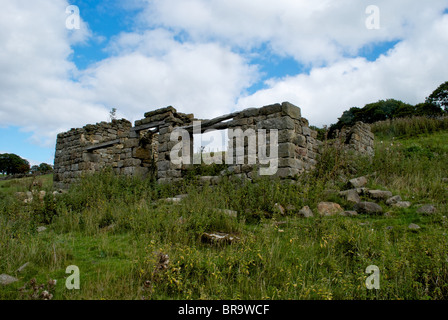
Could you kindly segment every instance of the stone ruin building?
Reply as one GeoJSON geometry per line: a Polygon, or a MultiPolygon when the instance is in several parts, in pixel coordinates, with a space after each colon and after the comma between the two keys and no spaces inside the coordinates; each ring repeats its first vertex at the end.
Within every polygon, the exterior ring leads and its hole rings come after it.
{"type": "MultiPolygon", "coordinates": [[[[311,129],[307,120],[301,116],[301,109],[287,102],[256,108],[251,108],[207,120],[201,120],[199,128],[193,114],[181,113],[171,106],[145,113],[143,119],[135,121],[134,127],[128,120],[123,119],[89,125],[58,134],[57,139],[54,166],[54,187],[59,188],[66,188],[85,173],[91,173],[110,166],[116,173],[127,175],[136,175],[144,177],[151,174],[161,183],[178,181],[182,179],[182,172],[193,165],[193,135],[215,130],[228,130],[228,149],[225,156],[229,167],[225,171],[241,178],[252,179],[257,173],[258,168],[268,167],[267,163],[257,159],[253,153],[259,151],[260,142],[265,142],[266,157],[271,151],[271,143],[277,146],[277,168],[273,176],[283,178],[292,178],[316,166],[322,142],[317,139],[317,132],[311,129]],[[183,164],[172,160],[172,149],[180,144],[184,150],[190,150],[189,160],[183,157],[183,164]],[[235,137],[235,132],[243,132],[243,138],[239,143],[235,137]],[[265,141],[259,140],[264,137],[257,134],[265,131],[265,141]],[[172,133],[180,132],[173,140],[172,133]],[[252,142],[256,144],[256,148],[250,148],[252,142]]],[[[353,127],[340,133],[343,138],[343,142],[347,147],[363,154],[373,155],[373,137],[368,124],[358,123],[353,127]]],[[[218,181],[220,177],[201,177],[213,183],[218,181]]]]}

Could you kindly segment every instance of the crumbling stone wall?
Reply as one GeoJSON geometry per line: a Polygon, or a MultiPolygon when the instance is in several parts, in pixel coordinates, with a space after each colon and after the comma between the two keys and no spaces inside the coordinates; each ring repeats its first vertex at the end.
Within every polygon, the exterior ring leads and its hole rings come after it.
{"type": "Polygon", "coordinates": [[[352,150],[361,154],[372,156],[374,155],[374,135],[371,131],[370,125],[362,122],[356,122],[355,125],[349,128],[342,129],[338,136],[349,150],[352,150]]]}
{"type": "MultiPolygon", "coordinates": [[[[278,130],[278,139],[276,144],[278,148],[278,169],[273,176],[283,178],[292,177],[312,168],[316,165],[319,152],[319,148],[322,143],[316,139],[317,132],[309,128],[308,120],[301,117],[301,109],[287,102],[280,104],[276,104],[265,106],[261,108],[252,108],[241,111],[227,126],[231,129],[236,129],[240,128],[244,132],[251,128],[255,132],[260,129],[265,129],[267,134],[267,150],[270,150],[270,141],[272,138],[272,130],[278,130]]],[[[244,147],[245,151],[244,163],[240,164],[242,159],[238,159],[236,151],[236,146],[233,150],[233,165],[228,168],[230,172],[239,176],[239,177],[251,179],[257,172],[253,173],[254,165],[248,164],[248,157],[253,156],[258,159],[257,154],[251,156],[248,149],[248,145],[245,141],[244,147]]],[[[235,143],[233,138],[229,137],[229,146],[235,143]]],[[[258,153],[259,142],[257,139],[257,146],[256,150],[258,153]]],[[[256,165],[263,167],[260,163],[256,163],[256,165]]]]}
{"type": "MultiPolygon", "coordinates": [[[[73,129],[67,132],[58,134],[57,138],[54,167],[54,186],[63,188],[77,179],[82,176],[83,173],[94,172],[108,166],[117,168],[119,161],[122,168],[126,159],[126,167],[134,169],[137,163],[130,161],[131,144],[134,141],[130,139],[130,130],[132,126],[130,121],[124,120],[114,120],[110,123],[102,122],[95,125],[87,125],[83,128],[73,129]],[[104,148],[92,149],[87,148],[104,145],[104,148]],[[116,141],[116,144],[108,145],[109,141],[116,141]]],[[[130,169],[123,170],[123,174],[131,171],[130,169]]]]}
{"type": "MultiPolygon", "coordinates": [[[[191,125],[194,118],[193,114],[189,114],[179,113],[174,107],[168,107],[145,113],[145,118],[135,122],[136,127],[153,126],[158,133],[157,136],[157,147],[152,150],[157,149],[157,159],[156,163],[157,171],[157,177],[160,182],[178,180],[176,179],[181,179],[181,173],[182,165],[176,164],[173,163],[170,158],[170,150],[179,142],[170,140],[171,134],[175,128],[187,125],[191,125]]],[[[191,138],[191,143],[194,141],[191,138]]],[[[193,149],[191,145],[191,152],[193,149]]]]}
{"type": "MultiPolygon", "coordinates": [[[[307,120],[301,116],[301,109],[287,102],[256,108],[252,108],[208,120],[201,120],[199,132],[193,114],[178,113],[172,106],[145,113],[143,119],[135,121],[134,127],[125,119],[99,123],[59,134],[57,140],[54,167],[54,183],[56,188],[66,188],[85,173],[94,172],[109,166],[118,174],[146,176],[150,174],[154,175],[160,183],[178,181],[182,179],[182,172],[193,164],[193,135],[208,130],[221,130],[228,129],[228,149],[225,163],[230,164],[225,172],[242,178],[253,179],[259,168],[268,166],[257,161],[260,143],[259,129],[266,131],[266,156],[270,151],[271,145],[275,146],[278,153],[278,167],[273,176],[284,178],[291,178],[313,168],[317,162],[322,142],[317,139],[317,132],[310,128],[307,120]],[[173,148],[179,145],[179,140],[183,146],[183,152],[189,151],[190,157],[188,163],[176,163],[171,157],[173,148]],[[236,143],[234,135],[239,130],[246,135],[242,144],[236,143]],[[179,139],[172,139],[173,133],[178,134],[179,139]],[[254,141],[256,148],[249,148],[254,141]],[[273,136],[275,131],[278,136],[273,136]]],[[[368,125],[358,123],[348,131],[342,132],[347,145],[354,150],[368,154],[373,154],[373,136],[368,125]]]]}

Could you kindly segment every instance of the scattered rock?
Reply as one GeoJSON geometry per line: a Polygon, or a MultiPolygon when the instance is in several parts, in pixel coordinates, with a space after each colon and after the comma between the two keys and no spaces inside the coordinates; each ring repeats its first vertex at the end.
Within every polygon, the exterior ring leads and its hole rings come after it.
{"type": "Polygon", "coordinates": [[[369,190],[368,192],[368,196],[373,199],[384,200],[389,198],[392,197],[392,192],[388,191],[378,190],[369,190]]]}
{"type": "Polygon", "coordinates": [[[19,280],[18,279],[14,277],[10,276],[6,274],[1,274],[0,277],[0,285],[4,285],[5,286],[15,282],[19,280]]]}
{"type": "Polygon", "coordinates": [[[32,191],[22,192],[16,192],[16,197],[21,200],[23,200],[24,203],[31,203],[33,200],[34,196],[37,196],[41,202],[44,198],[46,194],[46,191],[43,190],[38,192],[36,191],[30,192],[32,191]]]}
{"type": "Polygon", "coordinates": [[[54,199],[58,196],[62,195],[63,194],[68,192],[65,190],[60,189],[56,191],[54,191],[52,192],[54,199]]]}
{"type": "Polygon", "coordinates": [[[201,176],[200,175],[199,180],[204,183],[206,182],[207,183],[211,183],[212,177],[213,176],[201,176]]]}
{"type": "Polygon", "coordinates": [[[371,202],[360,202],[356,204],[355,203],[354,209],[355,211],[363,213],[372,214],[381,214],[383,211],[382,207],[375,203],[371,202]]]}
{"type": "Polygon", "coordinates": [[[182,199],[186,199],[184,198],[188,197],[188,194],[180,194],[182,195],[177,195],[173,198],[182,199]]]}
{"type": "Polygon", "coordinates": [[[417,211],[417,213],[422,214],[432,214],[436,212],[438,210],[435,207],[435,206],[427,204],[420,207],[417,211]]]}
{"type": "Polygon", "coordinates": [[[161,201],[176,203],[180,202],[183,199],[179,198],[164,198],[166,199],[161,199],[161,201]]]}
{"type": "Polygon", "coordinates": [[[338,214],[344,211],[340,205],[336,203],[328,202],[320,202],[317,207],[318,211],[321,216],[331,216],[337,214],[338,214]]]}
{"type": "Polygon", "coordinates": [[[201,237],[202,242],[211,243],[223,243],[230,244],[240,239],[237,237],[235,237],[225,233],[216,232],[212,233],[206,233],[204,232],[201,237]]]}
{"type": "Polygon", "coordinates": [[[310,206],[304,206],[298,213],[299,215],[304,217],[307,218],[314,217],[314,215],[312,211],[309,207],[310,206]]]}
{"type": "Polygon", "coordinates": [[[388,217],[392,217],[393,216],[391,212],[387,212],[383,214],[385,215],[383,216],[388,217]]]}
{"type": "Polygon", "coordinates": [[[360,195],[366,195],[370,189],[368,188],[362,187],[364,188],[356,188],[357,193],[360,195]]]}
{"type": "Polygon", "coordinates": [[[417,230],[422,228],[419,226],[419,225],[412,223],[407,227],[412,230],[417,230]]]}
{"type": "Polygon", "coordinates": [[[361,199],[356,189],[349,189],[351,190],[342,191],[338,194],[341,196],[345,198],[348,202],[357,203],[361,201],[361,199]]]}
{"type": "Polygon", "coordinates": [[[387,225],[386,230],[391,230],[394,228],[392,226],[388,226],[387,225]]]}
{"type": "Polygon", "coordinates": [[[275,203],[274,208],[277,211],[282,215],[285,215],[286,211],[283,206],[277,203],[275,203]]]}
{"type": "Polygon", "coordinates": [[[448,178],[442,178],[442,182],[444,183],[448,183],[448,178]]]}
{"type": "Polygon", "coordinates": [[[349,180],[350,185],[354,187],[355,188],[359,188],[364,187],[367,183],[368,182],[366,177],[365,176],[361,176],[363,177],[360,177],[349,180]]]}
{"type": "Polygon", "coordinates": [[[403,208],[409,208],[411,206],[411,202],[407,201],[399,201],[391,205],[394,207],[403,208]]]}
{"type": "Polygon", "coordinates": [[[39,200],[43,200],[46,194],[46,191],[42,190],[41,192],[40,190],[38,194],[39,200]]]}
{"type": "Polygon", "coordinates": [[[400,201],[402,201],[402,200],[401,196],[398,195],[391,197],[388,199],[387,199],[386,203],[387,205],[391,205],[395,204],[400,201]]]}
{"type": "Polygon", "coordinates": [[[44,226],[39,226],[41,227],[37,227],[37,232],[39,232],[39,233],[47,230],[48,229],[44,226]]]}
{"type": "Polygon", "coordinates": [[[29,264],[29,262],[28,262],[24,264],[16,270],[17,273],[21,273],[29,264]]]}
{"type": "Polygon", "coordinates": [[[340,214],[340,215],[345,216],[354,217],[352,216],[356,216],[359,214],[355,211],[345,211],[341,213],[340,214]]]}
{"type": "Polygon", "coordinates": [[[33,200],[33,193],[29,191],[25,192],[17,192],[16,195],[21,201],[22,199],[24,203],[31,203],[33,200]]]}

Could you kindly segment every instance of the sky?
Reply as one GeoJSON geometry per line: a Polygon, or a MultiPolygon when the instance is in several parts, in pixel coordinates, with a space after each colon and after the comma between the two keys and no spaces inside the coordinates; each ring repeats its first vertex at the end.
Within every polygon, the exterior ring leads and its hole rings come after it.
{"type": "Polygon", "coordinates": [[[89,124],[108,120],[110,109],[117,108],[117,118],[125,118],[133,122],[142,118],[145,112],[172,105],[180,112],[194,113],[197,118],[210,118],[243,109],[288,101],[300,107],[303,115],[313,125],[320,127],[337,122],[343,111],[355,106],[362,107],[368,103],[391,98],[414,104],[421,102],[442,83],[448,80],[448,1],[387,0],[313,0],[125,0],[2,0],[0,14],[0,153],[15,153],[34,164],[53,163],[57,133],[89,124]]]}

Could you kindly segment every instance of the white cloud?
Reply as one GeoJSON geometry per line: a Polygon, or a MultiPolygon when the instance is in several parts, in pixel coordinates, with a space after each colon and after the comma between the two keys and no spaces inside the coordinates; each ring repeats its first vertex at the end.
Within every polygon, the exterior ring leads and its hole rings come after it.
{"type": "Polygon", "coordinates": [[[171,0],[131,1],[130,9],[145,6],[135,32],[123,33],[108,41],[107,52],[110,56],[85,70],[78,70],[71,61],[73,44],[100,40],[84,21],[80,30],[66,30],[65,25],[67,0],[43,0],[36,2],[17,0],[3,3],[0,17],[0,126],[15,125],[33,133],[32,141],[47,146],[54,145],[56,134],[71,128],[108,119],[108,110],[113,107],[118,108],[118,116],[133,120],[140,119],[145,111],[170,105],[182,112],[193,112],[198,117],[208,118],[229,112],[235,108],[257,107],[271,103],[288,100],[302,107],[302,114],[315,125],[334,123],[343,110],[381,99],[394,98],[413,103],[419,102],[446,79],[447,69],[446,63],[448,18],[440,14],[447,3],[443,0],[434,0],[430,4],[414,1],[393,1],[377,0],[376,4],[381,10],[381,30],[367,30],[364,25],[366,17],[365,9],[369,3],[356,0],[326,1],[301,1],[171,0]],[[261,76],[247,58],[257,54],[257,48],[264,44],[275,54],[290,56],[312,67],[309,75],[304,74],[268,81],[269,88],[245,97],[245,90],[261,76]],[[359,49],[372,43],[393,40],[401,40],[391,52],[373,62],[355,57],[359,49]]]}
{"type": "Polygon", "coordinates": [[[397,44],[395,48],[375,61],[370,62],[363,58],[345,59],[326,67],[313,69],[309,75],[305,74],[269,81],[269,88],[239,100],[240,108],[250,105],[258,105],[287,100],[301,107],[303,116],[309,119],[313,125],[321,125],[334,123],[344,110],[354,106],[362,107],[368,103],[391,98],[398,99],[408,103],[415,104],[421,102],[441,83],[447,81],[448,68],[445,55],[448,49],[448,15],[439,18],[422,30],[418,30],[408,38],[397,44]]]}
{"type": "Polygon", "coordinates": [[[85,42],[90,35],[87,24],[81,21],[81,28],[77,30],[68,30],[65,26],[67,1],[61,0],[45,0],[34,2],[20,0],[3,3],[0,12],[0,42],[2,46],[0,53],[0,117],[0,124],[4,126],[13,125],[22,127],[26,131],[33,131],[32,141],[45,146],[54,145],[56,133],[73,125],[80,125],[84,123],[86,118],[99,120],[107,113],[102,106],[96,104],[89,99],[89,93],[78,84],[69,79],[77,71],[75,65],[69,61],[68,57],[72,54],[71,44],[85,42]]]}
{"type": "Polygon", "coordinates": [[[113,107],[118,108],[118,115],[133,120],[142,118],[144,112],[171,104],[182,111],[205,117],[221,114],[234,106],[237,98],[252,82],[256,76],[256,68],[249,66],[243,58],[226,47],[215,43],[181,43],[174,41],[172,33],[164,30],[154,30],[137,33],[124,33],[113,39],[108,47],[110,57],[85,70],[78,70],[70,60],[72,53],[71,45],[86,41],[93,36],[86,23],[81,23],[81,30],[66,30],[65,25],[67,1],[46,0],[34,5],[24,1],[10,2],[0,11],[0,42],[5,44],[5,50],[0,51],[0,126],[16,125],[28,132],[33,132],[32,141],[44,146],[54,145],[57,133],[71,128],[108,119],[108,111],[113,107]]]}
{"type": "Polygon", "coordinates": [[[175,42],[171,33],[161,30],[153,30],[140,34],[122,34],[111,43],[110,50],[119,54],[99,63],[90,69],[86,71],[86,76],[82,78],[82,82],[88,85],[96,95],[95,99],[107,105],[112,105],[121,110],[126,110],[128,114],[140,119],[145,111],[169,105],[173,105],[180,111],[192,113],[199,117],[217,116],[234,107],[237,97],[241,95],[243,90],[251,84],[257,76],[256,69],[248,65],[242,57],[215,43],[197,44],[175,42]]]}
{"type": "Polygon", "coordinates": [[[380,10],[380,29],[373,32],[365,27],[365,22],[367,18],[366,9],[371,3],[355,0],[330,1],[326,0],[306,1],[272,0],[217,0],[213,1],[203,0],[147,0],[148,4],[147,10],[141,15],[141,19],[151,26],[161,26],[186,32],[196,41],[209,41],[215,39],[239,48],[253,49],[263,43],[268,43],[274,52],[291,56],[302,62],[318,64],[331,62],[341,59],[347,54],[356,54],[359,49],[373,42],[388,41],[405,38],[415,28],[419,28],[432,21],[435,14],[442,11],[446,6],[446,0],[432,0],[430,5],[417,1],[400,0],[394,1],[378,0],[374,3],[380,10]]]}

